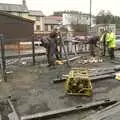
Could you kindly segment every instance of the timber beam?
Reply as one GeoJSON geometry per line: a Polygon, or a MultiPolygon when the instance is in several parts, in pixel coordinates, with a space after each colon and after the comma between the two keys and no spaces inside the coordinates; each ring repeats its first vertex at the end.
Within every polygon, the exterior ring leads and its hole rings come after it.
{"type": "Polygon", "coordinates": [[[29,120],[38,119],[43,118],[41,119],[46,118],[52,118],[57,116],[58,115],[63,115],[74,112],[83,111],[91,109],[95,109],[101,106],[106,106],[104,107],[115,104],[117,101],[113,100],[101,100],[103,101],[99,101],[90,103],[84,105],[80,105],[73,107],[63,109],[52,111],[50,111],[42,113],[38,113],[30,115],[23,116],[22,115],[21,120],[29,120]]]}

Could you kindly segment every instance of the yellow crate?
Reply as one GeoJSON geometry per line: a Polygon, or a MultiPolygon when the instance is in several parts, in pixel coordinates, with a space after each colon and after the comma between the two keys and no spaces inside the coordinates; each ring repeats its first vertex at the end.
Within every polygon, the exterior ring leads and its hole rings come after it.
{"type": "Polygon", "coordinates": [[[67,78],[65,85],[65,89],[67,94],[72,95],[82,95],[91,96],[92,94],[92,85],[90,80],[88,76],[88,70],[84,68],[74,68],[69,72],[69,76],[67,78]]]}

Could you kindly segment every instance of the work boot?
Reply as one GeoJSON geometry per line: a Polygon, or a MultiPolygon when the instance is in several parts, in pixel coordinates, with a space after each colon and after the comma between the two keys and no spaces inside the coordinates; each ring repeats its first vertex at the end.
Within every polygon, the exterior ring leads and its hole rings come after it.
{"type": "Polygon", "coordinates": [[[47,67],[51,67],[53,65],[49,64],[48,63],[47,67]]]}
{"type": "Polygon", "coordinates": [[[55,65],[51,65],[50,68],[51,69],[56,69],[56,66],[55,65]]]}

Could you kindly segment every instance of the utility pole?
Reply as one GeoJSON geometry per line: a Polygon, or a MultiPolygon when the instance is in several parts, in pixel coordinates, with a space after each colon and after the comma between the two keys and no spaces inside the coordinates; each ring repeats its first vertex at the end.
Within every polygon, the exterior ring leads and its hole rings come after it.
{"type": "Polygon", "coordinates": [[[92,22],[91,24],[92,16],[92,0],[90,0],[90,33],[91,31],[91,26],[92,22]]]}

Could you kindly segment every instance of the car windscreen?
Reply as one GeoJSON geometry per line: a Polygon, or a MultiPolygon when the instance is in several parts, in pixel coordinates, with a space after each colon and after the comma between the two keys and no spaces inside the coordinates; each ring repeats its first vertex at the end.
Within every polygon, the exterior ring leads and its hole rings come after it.
{"type": "Polygon", "coordinates": [[[118,36],[115,38],[120,40],[120,36],[118,36]]]}

